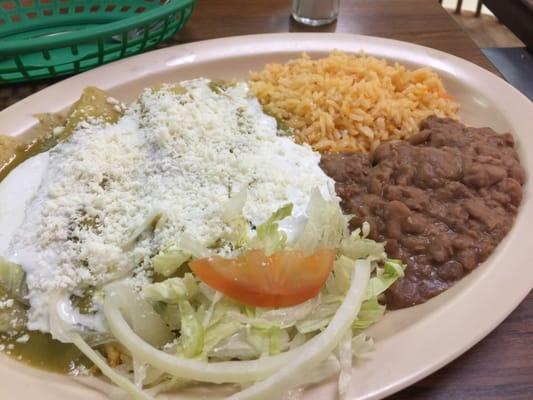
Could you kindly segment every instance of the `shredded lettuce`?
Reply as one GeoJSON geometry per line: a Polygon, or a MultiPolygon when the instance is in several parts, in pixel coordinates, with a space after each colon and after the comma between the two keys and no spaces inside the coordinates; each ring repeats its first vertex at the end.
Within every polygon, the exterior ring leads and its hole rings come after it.
{"type": "Polygon", "coordinates": [[[342,212],[337,202],[325,200],[317,189],[312,191],[307,213],[308,218],[303,230],[291,246],[311,254],[321,247],[330,248],[339,248],[341,242],[347,233],[347,218],[342,212]]]}
{"type": "Polygon", "coordinates": [[[287,390],[294,386],[294,381],[299,379],[308,369],[318,365],[328,357],[333,349],[340,343],[347,332],[351,329],[351,325],[357,314],[361,304],[371,271],[370,260],[357,260],[354,264],[354,271],[352,275],[350,288],[337,311],[324,331],[305,344],[302,348],[306,347],[307,351],[303,351],[296,355],[294,360],[264,380],[255,384],[232,396],[228,399],[239,400],[266,398],[279,398],[287,390]]]}
{"type": "Polygon", "coordinates": [[[281,340],[280,338],[282,330],[278,327],[272,327],[269,331],[269,354],[271,355],[275,355],[280,353],[281,351],[281,340]]]}
{"type": "Polygon", "coordinates": [[[296,381],[295,387],[288,390],[286,394],[283,398],[283,400],[299,400],[303,398],[303,394],[305,389],[305,385],[313,384],[321,382],[339,373],[340,371],[340,365],[338,359],[334,355],[330,355],[328,358],[313,368],[310,368],[300,379],[296,381]]]}
{"type": "Polygon", "coordinates": [[[353,259],[341,254],[336,260],[334,265],[333,272],[330,276],[326,282],[326,288],[328,293],[332,295],[343,296],[349,288],[349,284],[351,273],[352,273],[351,266],[353,263],[353,259]]]}
{"type": "Polygon", "coordinates": [[[137,360],[134,356],[132,361],[133,367],[133,380],[136,386],[140,389],[142,389],[143,383],[146,378],[147,367],[147,363],[137,360]]]}
{"type": "Polygon", "coordinates": [[[241,190],[229,199],[223,206],[223,218],[227,226],[227,230],[222,234],[221,241],[224,243],[228,243],[232,249],[237,250],[242,248],[249,249],[263,249],[267,255],[286,247],[287,241],[287,236],[285,232],[279,228],[278,222],[292,214],[293,207],[292,203],[286,204],[275,211],[268,220],[253,229],[251,223],[244,216],[242,212],[246,198],[246,190],[241,190]]]}
{"type": "Polygon", "coordinates": [[[154,271],[166,277],[173,275],[178,269],[191,259],[192,255],[189,253],[182,250],[176,249],[172,249],[161,253],[157,255],[152,259],[154,271]]]}
{"type": "Polygon", "coordinates": [[[361,309],[359,313],[357,318],[352,326],[354,332],[362,331],[374,323],[381,319],[385,312],[386,307],[379,303],[377,296],[364,301],[362,304],[361,309]]]}
{"type": "Polygon", "coordinates": [[[205,257],[215,254],[214,250],[185,236],[180,238],[177,245],[153,258],[154,271],[168,279],[147,285],[142,289],[142,300],[153,309],[159,327],[162,322],[166,331],[172,330],[176,335],[166,338],[168,344],[151,342],[132,314],[132,306],[106,292],[104,310],[111,332],[130,352],[138,367],[134,369],[137,385],[145,384],[145,370],[155,370],[159,373],[155,386],[159,388],[180,386],[192,381],[220,383],[237,383],[248,387],[231,398],[240,399],[273,398],[292,388],[295,396],[301,393],[300,386],[310,382],[318,382],[340,371],[338,389],[341,397],[348,392],[353,357],[365,357],[373,348],[373,341],[361,332],[383,316],[386,307],[381,303],[383,292],[404,275],[401,261],[387,258],[383,245],[368,238],[369,225],[348,234],[348,220],[335,200],[325,200],[318,190],[313,192],[307,211],[307,219],[296,238],[289,242],[286,234],[280,227],[280,221],[292,215],[293,205],[288,203],[275,211],[268,220],[254,228],[242,213],[247,191],[237,192],[222,206],[226,227],[220,242],[238,254],[242,250],[258,248],[270,253],[284,249],[294,249],[310,253],[324,247],[337,249],[336,260],[331,274],[317,296],[298,305],[281,308],[262,308],[241,304],[208,286],[191,273],[176,277],[179,268],[190,259],[205,257]]]}
{"type": "Polygon", "coordinates": [[[205,314],[203,317],[203,326],[206,327],[210,326],[211,323],[214,310],[218,302],[223,298],[223,294],[222,293],[217,291],[214,296],[211,299],[210,297],[211,303],[207,309],[205,314]]]}
{"type": "Polygon", "coordinates": [[[260,329],[269,329],[275,327],[286,329],[296,325],[300,321],[306,319],[317,306],[318,298],[314,298],[295,306],[275,309],[272,308],[246,307],[243,313],[239,308],[234,307],[226,311],[228,317],[241,322],[249,326],[260,329]]]}
{"type": "Polygon", "coordinates": [[[297,331],[303,334],[312,333],[320,330],[327,326],[331,318],[339,307],[341,300],[336,297],[328,296],[323,296],[321,301],[309,316],[295,324],[297,331]]]}
{"type": "Polygon", "coordinates": [[[351,372],[352,364],[352,332],[348,331],[344,336],[340,342],[337,349],[340,365],[341,370],[340,371],[338,383],[338,391],[341,398],[346,394],[349,388],[351,372]]]}
{"type": "Polygon", "coordinates": [[[278,222],[292,214],[293,204],[289,203],[276,210],[268,220],[256,228],[256,236],[251,240],[249,244],[251,248],[259,248],[264,250],[267,255],[271,254],[276,251],[283,249],[286,245],[287,241],[287,237],[286,233],[279,229],[278,222]]]}
{"type": "MultiPolygon", "coordinates": [[[[351,324],[341,337],[336,336],[335,343],[339,360],[335,359],[335,367],[321,368],[320,363],[312,369],[318,374],[323,371],[323,378],[339,371],[339,395],[343,395],[348,391],[352,357],[364,357],[373,348],[373,342],[360,332],[380,319],[386,310],[379,299],[385,290],[403,275],[403,265],[397,260],[387,259],[382,245],[364,237],[368,233],[364,229],[343,237],[320,230],[321,240],[307,242],[319,247],[333,237],[338,239],[338,254],[332,273],[317,297],[295,306],[283,308],[263,308],[244,305],[214,290],[189,272],[181,278],[173,277],[144,287],[142,294],[169,328],[179,332],[178,341],[164,353],[152,347],[146,347],[140,339],[131,336],[136,330],[131,323],[132,330],[123,324],[122,313],[123,306],[103,306],[112,331],[140,362],[155,368],[173,379],[244,383],[277,376],[276,371],[293,364],[293,359],[308,351],[324,353],[311,343],[328,330],[352,289],[354,277],[354,265],[364,262],[371,272],[362,289],[360,306],[344,309],[351,324]],[[198,364],[187,364],[185,360],[194,361],[198,364]],[[247,370],[246,362],[252,363],[247,370]]],[[[258,237],[278,244],[281,238],[276,222],[291,214],[291,206],[280,208],[258,232],[258,237]]],[[[306,380],[302,376],[305,367],[301,366],[277,378],[286,389],[306,380]],[[288,376],[292,377],[290,386],[288,376]]],[[[278,388],[256,384],[234,398],[250,398],[247,393],[280,393],[278,388]]],[[[319,198],[316,204],[323,204],[319,198]]]]}
{"type": "MultiPolygon", "coordinates": [[[[316,297],[294,306],[281,308],[255,308],[255,315],[256,319],[265,323],[272,324],[281,328],[285,329],[295,325],[296,322],[307,318],[316,307],[319,301],[319,297],[316,297]]],[[[255,321],[251,320],[250,323],[253,325],[255,321]]]]}
{"type": "Polygon", "coordinates": [[[383,267],[379,266],[377,267],[375,276],[371,278],[365,296],[365,300],[367,300],[380,295],[394,283],[398,279],[404,276],[404,268],[400,261],[391,259],[386,259],[383,264],[383,267]]]}
{"type": "Polygon", "coordinates": [[[188,235],[184,234],[180,237],[178,245],[177,244],[176,248],[185,253],[191,254],[192,257],[197,258],[201,258],[208,257],[212,255],[212,251],[203,244],[191,238],[188,235]]]}
{"type": "Polygon", "coordinates": [[[229,360],[234,358],[245,359],[254,358],[252,357],[247,357],[251,351],[245,346],[251,346],[245,340],[241,340],[239,334],[243,326],[240,322],[229,320],[227,321],[221,321],[209,327],[206,331],[203,351],[205,356],[213,357],[220,360],[229,360]]]}
{"type": "Polygon", "coordinates": [[[380,243],[367,238],[361,235],[359,230],[356,230],[342,240],[340,247],[340,250],[342,254],[352,259],[356,259],[369,257],[373,260],[382,260],[386,258],[386,254],[384,248],[384,243],[380,243]]]}
{"type": "Polygon", "coordinates": [[[359,358],[366,358],[374,351],[375,347],[372,337],[369,337],[362,333],[360,333],[352,338],[352,352],[354,357],[359,358]]]}
{"type": "Polygon", "coordinates": [[[199,360],[185,358],[178,355],[172,355],[158,349],[140,338],[127,322],[122,313],[121,306],[115,302],[113,298],[107,297],[104,306],[104,311],[111,330],[117,339],[135,356],[147,362],[156,368],[173,376],[204,382],[222,383],[227,382],[247,383],[268,377],[282,366],[287,364],[295,355],[305,351],[310,342],[308,342],[295,349],[275,356],[265,357],[255,360],[233,361],[223,361],[215,363],[211,363],[199,360]]]}
{"type": "Polygon", "coordinates": [[[222,237],[223,240],[229,242],[236,249],[243,247],[249,242],[251,235],[250,222],[243,216],[243,209],[246,201],[247,195],[246,189],[243,189],[238,192],[232,194],[228,201],[223,204],[223,212],[222,216],[224,221],[229,227],[222,237]]]}
{"type": "Polygon", "coordinates": [[[153,302],[163,302],[169,304],[179,304],[179,301],[184,299],[187,300],[195,296],[199,291],[197,280],[191,273],[186,273],[183,278],[169,278],[164,281],[148,285],[143,290],[143,294],[146,299],[153,302]]]}
{"type": "Polygon", "coordinates": [[[7,293],[7,296],[12,298],[21,303],[26,303],[27,301],[25,298],[28,292],[25,273],[21,266],[15,263],[6,260],[2,257],[0,257],[0,289],[3,289],[3,292],[7,293]]]}
{"type": "MultiPolygon", "coordinates": [[[[174,376],[198,381],[219,383],[228,382],[247,383],[271,377],[284,366],[293,365],[294,359],[303,355],[312,356],[314,360],[319,362],[329,354],[346,329],[346,324],[350,325],[355,318],[370,274],[368,261],[358,259],[360,274],[352,274],[352,283],[351,288],[324,332],[319,334],[297,347],[273,356],[266,354],[259,359],[239,361],[224,361],[213,363],[172,355],[159,350],[140,338],[127,322],[123,315],[124,304],[118,303],[115,296],[106,296],[104,304],[104,310],[110,329],[117,338],[134,356],[158,369],[174,376]]],[[[259,335],[256,329],[251,329],[251,337],[259,335]]],[[[280,344],[284,342],[281,336],[280,344]]]]}
{"type": "Polygon", "coordinates": [[[204,330],[201,321],[196,314],[195,310],[188,301],[184,299],[178,300],[178,305],[181,317],[180,332],[180,343],[184,357],[193,357],[201,353],[204,346],[204,330]]]}
{"type": "MultiPolygon", "coordinates": [[[[348,234],[347,226],[348,218],[342,212],[337,201],[324,199],[319,190],[315,189],[311,194],[310,201],[306,212],[307,218],[302,230],[292,243],[288,242],[287,234],[279,226],[279,222],[293,214],[293,203],[285,204],[273,213],[269,219],[255,228],[255,236],[250,228],[250,222],[243,217],[242,210],[247,195],[244,190],[239,192],[229,199],[224,206],[224,218],[229,227],[229,232],[226,232],[222,239],[231,243],[233,248],[259,248],[269,254],[287,247],[303,251],[309,254],[314,252],[320,248],[339,248],[343,239],[348,234]]],[[[363,257],[350,257],[354,259],[363,257]]]]}

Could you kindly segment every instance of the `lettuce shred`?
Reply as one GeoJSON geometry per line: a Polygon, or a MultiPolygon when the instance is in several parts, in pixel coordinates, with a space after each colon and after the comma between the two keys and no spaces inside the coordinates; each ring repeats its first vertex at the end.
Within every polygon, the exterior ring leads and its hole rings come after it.
{"type": "MultiPolygon", "coordinates": [[[[276,393],[282,388],[299,394],[298,386],[324,379],[339,372],[339,392],[341,396],[348,392],[352,357],[366,357],[373,348],[373,341],[362,332],[383,317],[386,308],[382,301],[383,293],[405,273],[401,261],[387,258],[383,245],[368,238],[369,228],[368,223],[350,234],[348,230],[348,216],[344,216],[336,200],[325,200],[317,189],[312,194],[306,214],[307,218],[296,237],[290,240],[279,223],[286,218],[292,218],[293,204],[286,204],[278,209],[263,223],[255,227],[243,215],[246,191],[235,193],[224,206],[224,218],[227,228],[220,242],[236,253],[248,249],[263,249],[267,254],[284,249],[294,249],[309,253],[325,247],[337,249],[337,257],[331,274],[317,296],[298,305],[282,308],[261,308],[242,304],[214,290],[188,271],[186,264],[191,259],[209,256],[217,251],[185,237],[180,239],[176,246],[155,256],[152,260],[153,270],[165,279],[143,287],[142,299],[176,337],[163,348],[166,353],[176,356],[175,366],[166,358],[159,361],[163,381],[173,382],[176,378],[182,386],[188,377],[176,375],[168,371],[188,371],[190,381],[201,378],[199,364],[187,364],[186,360],[204,362],[215,382],[253,383],[255,377],[263,379],[269,375],[264,384],[253,384],[234,399],[249,398],[247,393],[276,393]],[[263,360],[265,364],[237,377],[231,368],[225,372],[212,364],[231,365],[263,360]],[[300,363],[298,367],[288,362],[286,371],[276,357],[293,354],[300,363]],[[315,363],[307,372],[314,377],[308,380],[302,373],[306,356],[315,363]],[[342,331],[332,327],[341,309],[343,314],[342,331]],[[327,345],[336,351],[325,352],[318,344],[323,337],[328,337],[327,345]],[[357,300],[357,307],[349,308],[346,302],[348,295],[357,300]],[[358,265],[364,265],[366,278],[357,277],[358,265]],[[303,356],[299,349],[312,349],[314,355],[303,356]],[[280,387],[268,382],[278,376],[280,387]],[[361,286],[355,298],[354,282],[361,286]],[[279,372],[261,375],[279,368],[279,372]]],[[[149,350],[135,354],[136,339],[130,341],[128,330],[122,323],[110,320],[110,325],[120,336],[144,368],[159,356],[154,355],[142,360],[142,354],[150,354],[149,350]]],[[[109,318],[116,318],[128,305],[123,303],[119,306],[107,305],[109,318]]],[[[131,324],[132,331],[138,335],[138,328],[131,324]]],[[[143,374],[137,373],[137,380],[142,380],[143,374]]]]}

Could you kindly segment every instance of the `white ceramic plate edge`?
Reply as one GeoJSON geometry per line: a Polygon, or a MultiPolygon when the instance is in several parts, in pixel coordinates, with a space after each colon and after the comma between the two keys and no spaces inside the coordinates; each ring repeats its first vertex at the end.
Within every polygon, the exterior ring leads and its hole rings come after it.
{"type": "MultiPolygon", "coordinates": [[[[62,110],[75,101],[85,86],[96,85],[104,89],[127,85],[143,77],[183,66],[212,62],[222,59],[273,53],[312,52],[327,52],[334,48],[354,52],[364,48],[367,53],[428,66],[467,85],[472,92],[484,94],[478,101],[489,100],[504,116],[514,116],[507,123],[518,138],[522,161],[530,177],[533,169],[524,149],[533,149],[533,138],[527,136],[533,113],[531,102],[504,81],[480,67],[454,56],[435,50],[402,42],[365,36],[344,34],[269,34],[226,38],[177,46],[147,53],[104,66],[65,80],[25,99],[0,113],[0,126],[5,134],[19,134],[36,123],[31,115],[41,112],[54,112],[62,110]]],[[[498,325],[519,303],[533,287],[533,256],[528,251],[528,235],[531,231],[528,221],[533,219],[532,190],[529,183],[525,186],[523,203],[517,221],[510,235],[502,242],[493,256],[469,276],[445,294],[417,308],[416,312],[430,311],[438,304],[438,312],[430,313],[410,327],[402,326],[398,334],[378,340],[378,347],[373,359],[354,368],[354,380],[350,394],[352,398],[379,398],[394,392],[424,377],[454,359],[476,343],[498,325]]],[[[334,393],[334,385],[330,384],[315,388],[309,393],[310,398],[322,399],[324,395],[334,393]]],[[[0,365],[0,382],[10,385],[9,375],[14,379],[21,373],[4,374],[3,361],[0,365]]],[[[381,326],[393,324],[385,319],[381,326]]]]}

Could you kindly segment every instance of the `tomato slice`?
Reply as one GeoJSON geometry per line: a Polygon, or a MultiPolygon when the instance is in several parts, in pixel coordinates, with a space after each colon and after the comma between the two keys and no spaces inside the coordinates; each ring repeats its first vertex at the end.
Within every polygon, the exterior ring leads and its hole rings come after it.
{"type": "Polygon", "coordinates": [[[228,259],[218,256],[194,260],[189,263],[191,270],[206,284],[232,298],[246,304],[261,307],[286,307],[301,303],[317,295],[332,270],[336,252],[332,249],[323,248],[310,255],[305,255],[302,251],[294,250],[287,250],[279,251],[267,256],[263,250],[252,250],[235,259],[228,259]]]}

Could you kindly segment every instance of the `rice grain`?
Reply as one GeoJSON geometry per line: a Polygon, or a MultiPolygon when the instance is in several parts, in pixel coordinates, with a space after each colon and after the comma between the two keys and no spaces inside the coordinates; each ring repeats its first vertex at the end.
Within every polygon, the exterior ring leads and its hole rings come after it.
{"type": "Polygon", "coordinates": [[[250,87],[266,111],[292,129],[298,142],[307,143],[319,152],[336,152],[371,151],[383,141],[407,138],[418,132],[419,123],[429,115],[457,118],[458,105],[448,95],[437,73],[427,68],[411,70],[397,63],[392,65],[381,59],[361,54],[351,55],[335,50],[327,57],[314,60],[305,54],[284,64],[268,64],[262,72],[251,72],[250,87]]]}

